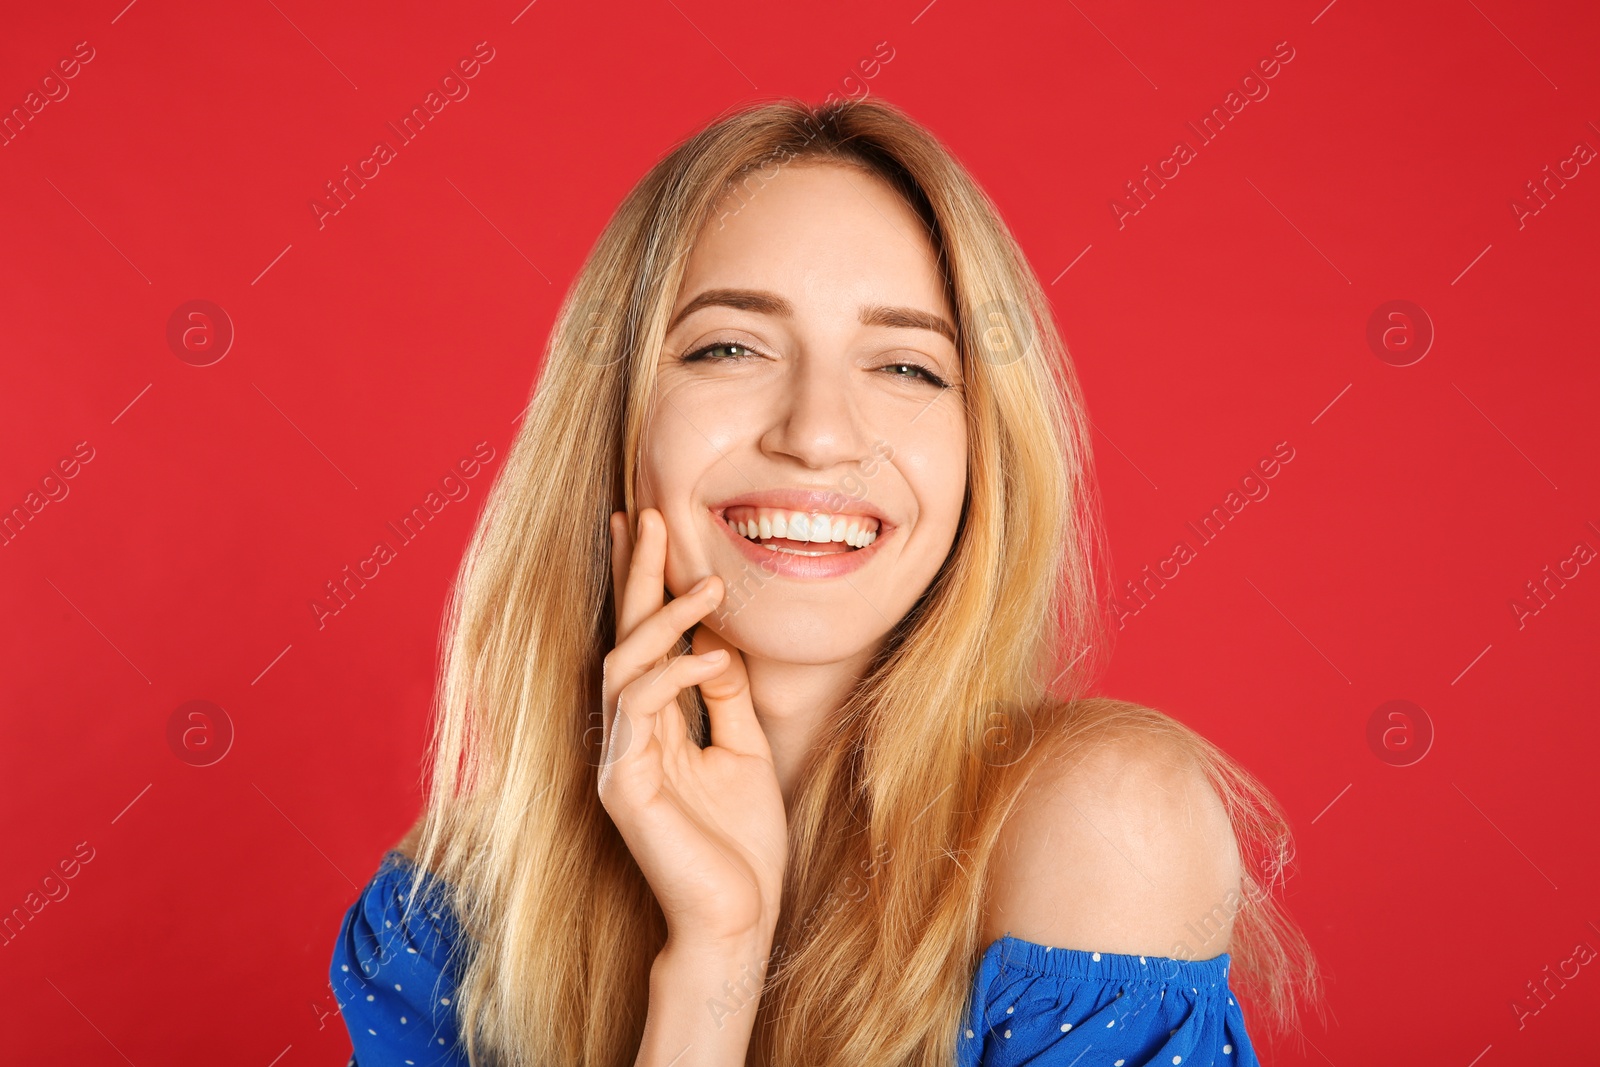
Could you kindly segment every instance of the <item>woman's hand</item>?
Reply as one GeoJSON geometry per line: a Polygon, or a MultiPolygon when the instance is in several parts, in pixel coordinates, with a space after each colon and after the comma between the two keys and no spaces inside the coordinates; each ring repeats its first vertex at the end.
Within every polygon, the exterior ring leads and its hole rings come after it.
{"type": "Polygon", "coordinates": [[[692,655],[675,655],[678,638],[719,604],[725,592],[720,578],[711,574],[688,593],[665,604],[664,568],[667,555],[665,518],[655,509],[640,511],[638,546],[632,544],[624,512],[613,513],[611,522],[614,587],[617,591],[617,644],[605,658],[602,695],[605,730],[599,780],[600,798],[638,863],[667,918],[670,945],[709,948],[769,944],[777,918],[787,854],[787,818],[768,743],[754,712],[741,654],[701,626],[695,633],[692,655]],[[711,741],[703,750],[691,738],[675,700],[682,689],[698,684],[708,707],[711,741]]]}

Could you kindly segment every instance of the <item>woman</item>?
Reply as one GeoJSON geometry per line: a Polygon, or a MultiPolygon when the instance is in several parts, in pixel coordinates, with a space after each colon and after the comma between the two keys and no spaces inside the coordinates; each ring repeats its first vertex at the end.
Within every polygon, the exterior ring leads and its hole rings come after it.
{"type": "Polygon", "coordinates": [[[359,1063],[583,1065],[1255,1063],[1229,971],[1232,960],[1278,1022],[1292,1024],[1296,997],[1318,989],[1310,952],[1269,892],[1289,857],[1287,830],[1268,793],[1198,735],[1152,709],[1085,694],[1107,644],[1087,415],[1037,279],[982,191],[933,137],[892,107],[862,100],[813,108],[789,101],[755,106],[710,125],[654,166],[608,224],[559,314],[531,409],[482,514],[453,592],[425,812],[346,915],[331,973],[359,1063]]]}

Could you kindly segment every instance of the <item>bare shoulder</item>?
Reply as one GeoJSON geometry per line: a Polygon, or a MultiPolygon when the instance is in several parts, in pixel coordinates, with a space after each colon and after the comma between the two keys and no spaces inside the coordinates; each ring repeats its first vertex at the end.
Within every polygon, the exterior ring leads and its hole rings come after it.
{"type": "Polygon", "coordinates": [[[1205,960],[1228,950],[1242,877],[1238,848],[1226,809],[1198,759],[1178,739],[1156,731],[1128,730],[1108,734],[1078,748],[1071,756],[1042,765],[1002,831],[995,858],[984,932],[989,941],[1007,935],[1055,947],[1205,960]]]}

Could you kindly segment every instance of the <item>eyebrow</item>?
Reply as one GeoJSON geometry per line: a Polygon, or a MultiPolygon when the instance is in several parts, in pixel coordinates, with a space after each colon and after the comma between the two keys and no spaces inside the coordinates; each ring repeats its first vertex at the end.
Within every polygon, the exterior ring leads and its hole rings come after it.
{"type": "MultiPolygon", "coordinates": [[[[720,306],[780,317],[792,317],[794,308],[786,299],[774,293],[760,290],[723,288],[706,290],[693,298],[669,323],[669,332],[693,312],[709,306],[720,306]]],[[[945,317],[919,309],[901,306],[867,305],[860,308],[860,320],[863,325],[927,330],[938,333],[953,343],[957,341],[955,328],[945,317]]]]}

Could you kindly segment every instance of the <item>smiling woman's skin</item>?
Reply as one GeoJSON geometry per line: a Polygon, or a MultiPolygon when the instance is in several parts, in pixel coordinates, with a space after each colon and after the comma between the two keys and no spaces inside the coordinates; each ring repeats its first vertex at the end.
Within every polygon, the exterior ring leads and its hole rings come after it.
{"type": "Polygon", "coordinates": [[[743,654],[756,714],[767,737],[786,804],[818,727],[843,701],[892,627],[925,591],[953,546],[966,487],[966,427],[954,317],[926,227],[898,193],[876,176],[838,164],[809,162],[787,166],[739,211],[706,226],[690,254],[659,363],[657,388],[644,438],[639,503],[663,514],[668,531],[667,589],[680,596],[704,576],[717,574],[729,591],[726,605],[704,622],[743,654]],[[810,489],[833,495],[832,513],[861,514],[869,506],[888,521],[860,567],[839,577],[795,577],[753,562],[720,517],[721,506],[754,490],[810,489]],[[765,298],[705,303],[704,295],[733,290],[760,293],[765,298]]]}

